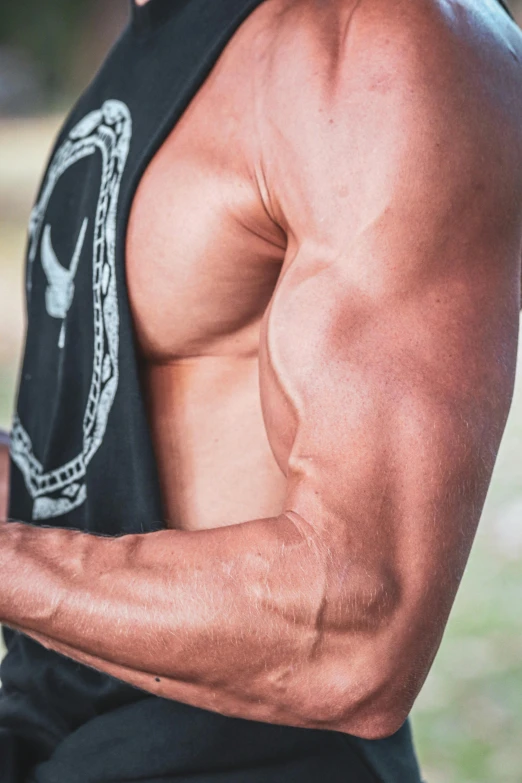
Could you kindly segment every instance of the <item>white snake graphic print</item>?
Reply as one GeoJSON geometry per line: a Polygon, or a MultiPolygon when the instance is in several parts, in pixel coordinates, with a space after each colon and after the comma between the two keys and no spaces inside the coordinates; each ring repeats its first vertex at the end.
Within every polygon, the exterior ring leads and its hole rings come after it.
{"type": "Polygon", "coordinates": [[[75,296],[75,279],[89,223],[94,225],[92,264],[94,359],[87,403],[83,418],[83,442],[79,443],[76,456],[57,468],[47,471],[34,450],[32,438],[18,414],[14,418],[12,433],[11,457],[23,475],[27,489],[33,500],[33,519],[46,519],[61,515],[81,505],[87,497],[85,477],[88,464],[102,443],[118,384],[119,317],[115,268],[115,231],[120,184],[128,153],[132,130],[131,116],[127,106],[119,101],[108,99],[99,110],[92,111],[76,124],[56,152],[49,166],[39,199],[32,212],[30,224],[27,278],[27,299],[31,301],[34,264],[39,260],[46,278],[45,307],[48,317],[62,321],[56,351],[64,350],[68,314],[75,296]],[[85,216],[78,236],[74,237],[74,250],[71,258],[58,258],[53,247],[53,226],[46,221],[47,205],[61,176],[77,161],[98,153],[101,157],[101,181],[95,213],[92,217],[85,216]]]}

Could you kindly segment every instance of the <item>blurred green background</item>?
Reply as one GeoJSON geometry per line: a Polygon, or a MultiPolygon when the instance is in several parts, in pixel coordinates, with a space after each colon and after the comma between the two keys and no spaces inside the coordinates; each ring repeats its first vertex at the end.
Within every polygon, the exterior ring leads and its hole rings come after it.
{"type": "MultiPolygon", "coordinates": [[[[427,783],[522,783],[522,365],[519,361],[519,378],[510,418],[477,539],[438,657],[413,712],[413,723],[417,746],[427,783]]],[[[127,20],[128,0],[3,0],[0,9],[0,427],[9,428],[24,330],[22,284],[26,224],[45,158],[65,111],[93,74],[108,47],[127,20]]],[[[522,1],[509,4],[522,22],[522,1]]]]}

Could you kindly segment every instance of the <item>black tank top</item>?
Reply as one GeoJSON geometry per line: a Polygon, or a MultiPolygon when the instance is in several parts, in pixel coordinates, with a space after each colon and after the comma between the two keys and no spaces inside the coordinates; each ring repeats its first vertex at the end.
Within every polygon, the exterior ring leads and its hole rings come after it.
{"type": "MultiPolygon", "coordinates": [[[[125,235],[131,203],[145,169],[209,73],[236,29],[262,0],[151,0],[143,7],[132,6],[132,19],[94,80],[73,109],[57,140],[30,219],[26,282],[28,326],[12,440],[10,518],[37,524],[67,527],[107,536],[161,530],[163,516],[155,463],[142,394],[125,278],[125,235]]],[[[148,694],[50,651],[21,634],[4,629],[8,652],[1,666],[0,719],[0,783],[117,783],[169,781],[260,783],[345,783],[349,782],[416,783],[420,780],[407,722],[395,736],[379,741],[366,741],[335,732],[304,730],[229,718],[148,694]]]]}

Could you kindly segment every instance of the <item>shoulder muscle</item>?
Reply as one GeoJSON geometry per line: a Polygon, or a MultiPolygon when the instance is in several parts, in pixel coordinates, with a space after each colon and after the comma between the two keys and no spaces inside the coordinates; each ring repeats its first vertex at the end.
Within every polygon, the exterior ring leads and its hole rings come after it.
{"type": "Polygon", "coordinates": [[[322,222],[330,233],[341,206],[355,217],[369,201],[376,208],[377,189],[383,203],[398,179],[410,178],[413,191],[418,177],[431,171],[447,174],[447,183],[464,187],[480,167],[485,180],[497,177],[499,210],[512,209],[522,201],[522,101],[520,95],[522,48],[519,34],[501,9],[493,13],[494,0],[484,0],[481,13],[472,4],[426,0],[411,2],[380,0],[335,0],[319,3],[309,0],[286,3],[266,46],[266,56],[260,67],[258,122],[263,159],[261,169],[272,215],[292,235],[312,221],[322,222]]]}

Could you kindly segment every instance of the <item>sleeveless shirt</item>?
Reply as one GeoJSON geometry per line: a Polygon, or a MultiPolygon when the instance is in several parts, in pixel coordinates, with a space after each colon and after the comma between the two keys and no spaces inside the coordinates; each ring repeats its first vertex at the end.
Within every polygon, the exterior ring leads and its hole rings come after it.
{"type": "MultiPolygon", "coordinates": [[[[30,218],[26,270],[27,334],[11,440],[10,518],[33,524],[72,528],[100,535],[147,533],[164,527],[157,473],[143,397],[125,277],[125,236],[132,200],[145,169],[198,90],[239,25],[263,0],[150,0],[145,6],[132,5],[131,19],[101,69],[72,110],[57,139],[30,218]]],[[[0,668],[0,783],[149,783],[173,781],[259,783],[338,783],[376,781],[383,783],[420,783],[408,722],[390,739],[368,741],[335,732],[292,728],[230,718],[149,694],[48,650],[22,634],[3,629],[8,652],[0,668]]]]}

